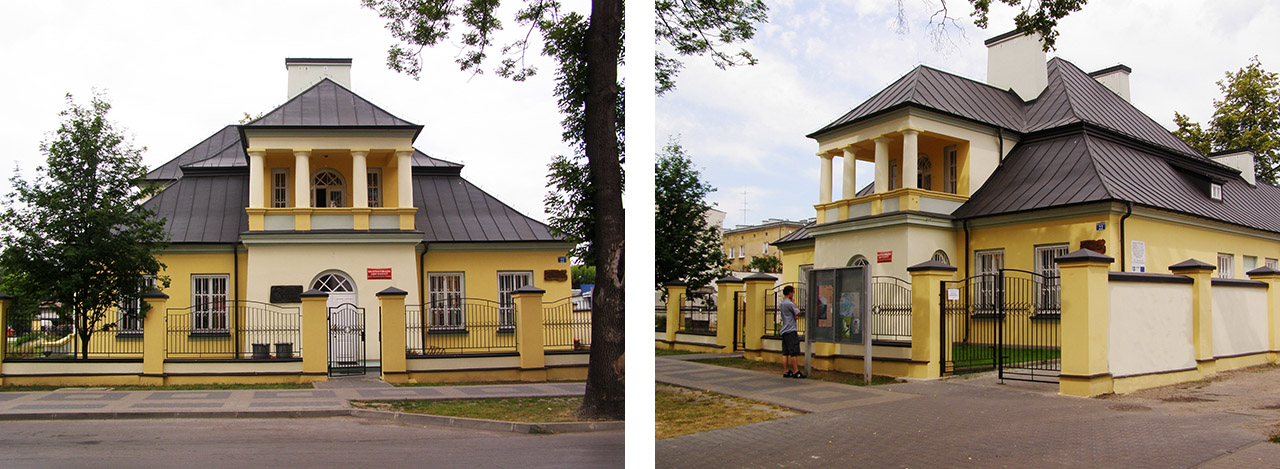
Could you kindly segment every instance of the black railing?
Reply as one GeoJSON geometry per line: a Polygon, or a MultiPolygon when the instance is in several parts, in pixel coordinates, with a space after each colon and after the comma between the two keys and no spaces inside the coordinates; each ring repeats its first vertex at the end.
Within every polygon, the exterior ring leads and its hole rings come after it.
{"type": "Polygon", "coordinates": [[[591,309],[579,309],[573,300],[568,298],[543,304],[544,348],[583,350],[589,350],[591,342],[591,309]]]}
{"type": "Polygon", "coordinates": [[[657,302],[655,309],[656,318],[655,325],[655,332],[666,332],[667,328],[667,308],[666,304],[662,302],[657,302]]]}
{"type": "MultiPolygon", "coordinates": [[[[779,306],[785,297],[782,292],[786,286],[792,286],[795,290],[793,300],[802,315],[808,310],[808,292],[805,283],[789,282],[775,287],[765,292],[765,327],[764,336],[777,336],[781,327],[782,319],[779,313],[779,306]]],[[[804,331],[806,321],[800,318],[797,322],[797,327],[800,332],[804,331]]]]}
{"type": "Polygon", "coordinates": [[[82,340],[79,334],[68,324],[66,327],[57,326],[43,327],[39,330],[14,335],[8,345],[5,358],[24,359],[143,359],[143,336],[140,330],[120,331],[116,330],[96,331],[89,337],[87,354],[82,353],[82,340]]]}
{"type": "Polygon", "coordinates": [[[682,294],[679,299],[681,307],[681,319],[679,332],[698,333],[704,333],[708,334],[715,333],[717,329],[717,310],[715,305],[698,298],[691,298],[682,294]]]}
{"type": "Polygon", "coordinates": [[[406,305],[406,356],[413,357],[453,356],[471,353],[516,353],[515,321],[503,321],[499,303],[491,300],[470,298],[445,298],[423,305],[406,305]]]}
{"type": "Polygon", "coordinates": [[[278,306],[274,304],[240,300],[234,301],[207,303],[186,308],[169,308],[166,315],[166,359],[294,359],[302,357],[301,328],[302,318],[299,308],[278,306]]]}
{"type": "Polygon", "coordinates": [[[897,341],[910,341],[912,328],[912,295],[910,282],[896,277],[888,276],[873,276],[872,281],[872,340],[897,341]]]}

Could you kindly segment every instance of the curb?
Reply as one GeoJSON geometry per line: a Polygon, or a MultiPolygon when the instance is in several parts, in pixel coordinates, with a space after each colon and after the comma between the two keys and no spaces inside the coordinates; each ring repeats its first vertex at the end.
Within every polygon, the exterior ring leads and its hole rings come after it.
{"type": "Polygon", "coordinates": [[[543,423],[525,423],[457,417],[453,417],[358,409],[349,410],[349,416],[378,420],[391,421],[406,424],[448,426],[481,430],[502,431],[530,434],[551,433],[573,433],[621,430],[625,428],[625,421],[543,423]]]}
{"type": "Polygon", "coordinates": [[[149,412],[145,411],[113,412],[48,412],[0,414],[0,421],[59,420],[97,420],[120,419],[156,419],[243,418],[319,418],[343,416],[350,416],[352,411],[345,409],[322,409],[318,410],[278,410],[256,411],[194,411],[190,412],[172,411],[149,412]]]}

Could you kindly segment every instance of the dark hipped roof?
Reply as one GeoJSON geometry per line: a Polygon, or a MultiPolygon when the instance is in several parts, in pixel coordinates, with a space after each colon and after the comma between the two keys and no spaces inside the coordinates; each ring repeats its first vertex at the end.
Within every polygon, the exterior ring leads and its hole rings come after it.
{"type": "Polygon", "coordinates": [[[189,165],[196,165],[204,167],[212,166],[227,167],[245,167],[247,158],[240,143],[240,138],[236,125],[228,125],[178,156],[149,172],[145,177],[150,180],[174,180],[183,176],[182,167],[189,165]]]}
{"type": "Polygon", "coordinates": [[[547,226],[518,212],[459,176],[431,175],[418,175],[413,178],[414,190],[414,205],[419,208],[415,216],[415,226],[424,233],[424,240],[429,242],[508,241],[560,241],[550,233],[547,226]]]}
{"type": "Polygon", "coordinates": [[[802,227],[771,243],[771,245],[779,245],[797,241],[810,240],[814,237],[808,232],[808,228],[815,226],[816,221],[807,223],[802,227]]]}
{"type": "Polygon", "coordinates": [[[401,127],[421,130],[422,127],[399,118],[382,109],[329,79],[325,78],[267,114],[244,125],[249,127],[401,127]]]}
{"type": "Polygon", "coordinates": [[[1182,168],[1175,157],[1160,154],[1161,150],[1125,142],[1121,137],[1083,128],[1079,130],[1021,143],[1007,157],[1004,162],[969,200],[952,214],[960,219],[1103,201],[1128,201],[1136,204],[1280,233],[1280,189],[1260,181],[1251,187],[1241,177],[1225,177],[1222,173],[1212,175],[1182,168]],[[1207,185],[1211,179],[1223,183],[1222,202],[1212,201],[1199,185],[1207,185]]]}
{"type": "Polygon", "coordinates": [[[233,243],[238,241],[240,233],[248,230],[248,219],[245,210],[248,204],[248,174],[240,176],[208,176],[190,175],[179,179],[143,205],[165,219],[165,231],[169,233],[171,243],[233,243]]]}

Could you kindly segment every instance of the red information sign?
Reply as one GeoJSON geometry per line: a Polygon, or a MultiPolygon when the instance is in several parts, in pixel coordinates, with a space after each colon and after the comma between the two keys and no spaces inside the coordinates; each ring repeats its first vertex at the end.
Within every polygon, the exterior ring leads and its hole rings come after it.
{"type": "Polygon", "coordinates": [[[371,280],[378,279],[392,279],[392,268],[367,268],[367,279],[371,280]]]}
{"type": "Polygon", "coordinates": [[[892,262],[892,251],[881,251],[877,253],[877,257],[878,263],[892,262]]]}

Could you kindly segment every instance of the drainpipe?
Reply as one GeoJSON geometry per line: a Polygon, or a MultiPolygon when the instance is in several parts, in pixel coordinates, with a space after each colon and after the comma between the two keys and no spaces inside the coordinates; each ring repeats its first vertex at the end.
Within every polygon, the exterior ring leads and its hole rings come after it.
{"type": "Polygon", "coordinates": [[[997,128],[998,134],[998,166],[1002,166],[1005,157],[1003,149],[1003,127],[997,128]]]}
{"type": "Polygon", "coordinates": [[[970,275],[969,249],[970,251],[970,233],[968,225],[968,218],[963,221],[963,227],[965,235],[965,250],[963,254],[963,259],[965,262],[964,278],[968,278],[970,275]]]}
{"type": "Polygon", "coordinates": [[[425,318],[425,294],[426,290],[425,285],[425,274],[424,270],[425,266],[425,255],[427,252],[427,246],[426,241],[422,242],[423,250],[420,255],[418,267],[419,279],[420,284],[419,287],[419,300],[420,312],[423,312],[425,318]]]}
{"type": "MultiPolygon", "coordinates": [[[[232,283],[231,287],[232,293],[232,311],[233,319],[238,326],[240,322],[239,312],[235,305],[239,303],[244,304],[239,302],[238,287],[238,251],[241,243],[238,242],[232,245],[233,262],[232,283]]],[[[234,334],[234,345],[238,359],[240,348],[240,339],[239,330],[234,334]]]]}
{"type": "Polygon", "coordinates": [[[1119,234],[1120,244],[1119,249],[1121,264],[1121,272],[1127,272],[1126,258],[1125,249],[1126,251],[1125,230],[1125,220],[1132,215],[1133,202],[1129,201],[1128,200],[1126,213],[1120,218],[1119,227],[1119,234]]]}

